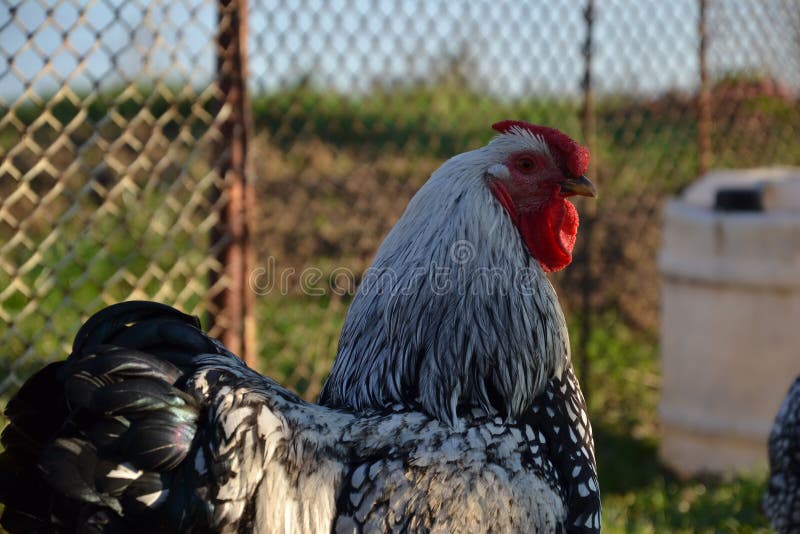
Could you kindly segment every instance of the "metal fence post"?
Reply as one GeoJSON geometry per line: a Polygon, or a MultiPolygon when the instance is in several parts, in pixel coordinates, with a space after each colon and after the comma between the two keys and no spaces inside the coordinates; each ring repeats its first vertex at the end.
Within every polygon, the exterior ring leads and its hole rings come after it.
{"type": "Polygon", "coordinates": [[[248,183],[247,160],[248,137],[251,129],[246,84],[247,0],[218,0],[217,62],[217,79],[221,95],[220,99],[222,118],[219,128],[218,154],[217,165],[219,174],[224,180],[224,191],[218,191],[218,195],[227,197],[220,215],[219,227],[213,231],[212,243],[224,242],[217,256],[222,268],[223,285],[213,299],[219,313],[218,324],[221,340],[232,351],[239,354],[251,368],[256,365],[253,309],[254,299],[248,288],[248,276],[253,259],[250,222],[254,203],[253,186],[248,183]]]}
{"type": "Polygon", "coordinates": [[[711,160],[711,94],[708,80],[707,63],[706,59],[708,42],[707,17],[707,0],[699,0],[699,57],[700,85],[698,95],[698,137],[699,159],[699,174],[703,174],[708,170],[711,160]]]}
{"type": "MultiPolygon", "coordinates": [[[[590,336],[592,328],[592,307],[591,298],[593,290],[592,255],[593,242],[592,237],[596,208],[595,203],[587,203],[582,210],[582,217],[584,221],[582,225],[582,256],[583,260],[581,280],[581,330],[577,361],[584,394],[588,401],[590,390],[590,383],[589,379],[590,363],[588,353],[590,336]]],[[[583,48],[584,66],[584,75],[582,83],[583,99],[581,118],[584,141],[590,151],[594,155],[594,148],[595,122],[591,72],[592,64],[594,5],[594,0],[587,0],[584,12],[584,17],[586,24],[586,37],[583,48]]],[[[593,180],[597,181],[594,171],[597,167],[590,158],[590,172],[593,180]]]]}

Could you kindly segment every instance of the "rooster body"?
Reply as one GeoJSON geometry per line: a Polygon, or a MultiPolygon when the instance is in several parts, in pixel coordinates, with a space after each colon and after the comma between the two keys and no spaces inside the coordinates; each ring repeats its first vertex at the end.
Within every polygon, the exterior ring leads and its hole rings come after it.
{"type": "Polygon", "coordinates": [[[336,361],[318,404],[308,403],[254,371],[200,330],[195,319],[156,303],[129,302],[113,306],[93,316],[78,333],[69,359],[46,367],[26,383],[6,408],[10,423],[2,437],[6,450],[0,457],[0,499],[6,506],[2,524],[10,531],[115,532],[129,530],[256,532],[473,531],[597,532],[600,527],[600,505],[591,430],[580,388],[572,370],[566,325],[553,289],[543,273],[568,264],[577,229],[577,215],[565,196],[594,193],[583,176],[589,154],[560,132],[515,121],[496,124],[501,134],[487,146],[448,160],[419,192],[383,244],[348,313],[336,361]]]}
{"type": "Polygon", "coordinates": [[[763,508],[775,531],[781,534],[788,534],[800,531],[800,377],[798,377],[790,388],[778,412],[769,437],[769,453],[770,475],[763,501],[763,508]]]}

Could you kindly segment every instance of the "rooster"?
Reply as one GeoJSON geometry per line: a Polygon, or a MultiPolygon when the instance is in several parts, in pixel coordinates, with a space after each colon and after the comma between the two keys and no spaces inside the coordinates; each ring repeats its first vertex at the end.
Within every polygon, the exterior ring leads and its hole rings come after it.
{"type": "Polygon", "coordinates": [[[763,508],[776,532],[783,534],[800,532],[800,376],[791,387],[779,410],[769,437],[769,453],[770,475],[767,488],[763,500],[763,508]]]}
{"type": "Polygon", "coordinates": [[[11,532],[52,531],[66,532],[181,531],[266,532],[453,531],[599,532],[600,500],[591,428],[581,390],[571,364],[567,327],[555,293],[545,274],[569,265],[578,227],[578,215],[567,196],[596,194],[587,177],[588,151],[557,130],[514,120],[493,125],[498,134],[488,145],[447,160],[410,201],[405,213],[383,242],[349,309],[335,362],[317,404],[309,403],[245,366],[233,353],[201,331],[197,320],[163,304],[126,302],[99,311],[78,330],[69,359],[49,365],[29,379],[8,404],[0,467],[0,500],[6,505],[1,524],[11,532]]]}

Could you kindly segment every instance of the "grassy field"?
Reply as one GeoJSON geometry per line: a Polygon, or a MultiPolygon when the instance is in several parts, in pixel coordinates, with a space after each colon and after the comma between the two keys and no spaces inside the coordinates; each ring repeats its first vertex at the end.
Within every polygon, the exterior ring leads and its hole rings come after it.
{"type": "Polygon", "coordinates": [[[601,486],[604,493],[604,524],[609,532],[748,532],[764,530],[767,522],[759,510],[765,480],[763,475],[731,480],[703,480],[679,481],[658,462],[657,453],[659,436],[657,412],[660,379],[655,339],[633,333],[608,315],[594,331],[589,345],[592,374],[587,383],[590,388],[590,411],[595,427],[601,486]]]}

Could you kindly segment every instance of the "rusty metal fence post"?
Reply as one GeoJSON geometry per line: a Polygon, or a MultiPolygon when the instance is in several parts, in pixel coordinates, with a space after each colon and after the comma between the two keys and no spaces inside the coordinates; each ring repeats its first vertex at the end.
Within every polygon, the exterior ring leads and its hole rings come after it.
{"type": "MultiPolygon", "coordinates": [[[[592,329],[591,319],[593,315],[591,299],[593,291],[592,252],[593,244],[592,235],[593,224],[596,213],[596,206],[593,202],[584,204],[582,211],[583,222],[582,227],[582,239],[581,308],[581,328],[578,349],[578,371],[582,379],[584,395],[588,401],[591,386],[589,376],[590,371],[589,346],[589,339],[592,329]]],[[[597,167],[593,160],[598,156],[594,151],[595,145],[594,139],[595,131],[594,105],[592,87],[592,60],[593,38],[594,0],[587,0],[584,12],[586,35],[582,52],[584,60],[584,74],[582,82],[583,100],[581,114],[581,119],[584,141],[593,157],[590,161],[590,169],[589,173],[597,183],[598,177],[594,175],[597,167]]]]}
{"type": "Polygon", "coordinates": [[[247,51],[247,0],[218,0],[217,73],[220,96],[219,100],[221,121],[216,163],[223,185],[213,193],[225,199],[218,228],[213,229],[212,243],[222,243],[216,255],[222,268],[222,275],[213,272],[211,283],[212,291],[220,288],[213,299],[220,316],[215,319],[222,342],[233,352],[240,355],[249,366],[256,367],[253,297],[247,285],[248,273],[252,268],[253,256],[251,237],[251,212],[255,202],[252,184],[248,184],[247,153],[250,130],[250,107],[247,95],[247,51]],[[221,277],[226,283],[219,284],[221,277]]]}
{"type": "Polygon", "coordinates": [[[709,85],[707,65],[708,33],[707,22],[708,4],[707,0],[699,0],[699,24],[698,28],[699,36],[699,67],[700,85],[698,93],[698,137],[699,159],[699,174],[704,174],[709,168],[711,161],[711,93],[709,85]]]}

